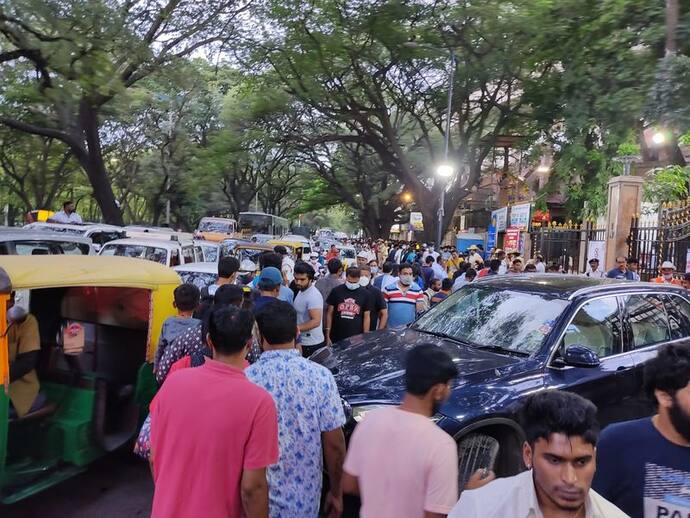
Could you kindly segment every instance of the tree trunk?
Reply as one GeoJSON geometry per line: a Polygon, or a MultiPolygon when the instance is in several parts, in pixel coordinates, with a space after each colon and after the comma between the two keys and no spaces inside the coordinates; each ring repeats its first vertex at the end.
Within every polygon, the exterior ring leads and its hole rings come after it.
{"type": "Polygon", "coordinates": [[[96,109],[89,105],[86,101],[82,100],[80,105],[79,122],[87,145],[86,152],[82,149],[73,150],[89,179],[93,190],[93,195],[99,205],[105,222],[109,224],[121,226],[124,224],[121,211],[118,207],[108,176],[102,154],[102,150],[98,128],[98,114],[96,109]]]}
{"type": "Polygon", "coordinates": [[[679,4],[678,0],[666,0],[666,38],[665,51],[666,55],[675,55],[677,51],[677,40],[676,36],[679,17],[679,4]]]}

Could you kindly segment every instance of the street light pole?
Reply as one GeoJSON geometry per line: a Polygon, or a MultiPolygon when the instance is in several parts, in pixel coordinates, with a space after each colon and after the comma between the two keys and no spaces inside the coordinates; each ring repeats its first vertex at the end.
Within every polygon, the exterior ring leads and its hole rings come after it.
{"type": "MultiPolygon", "coordinates": [[[[450,66],[448,90],[448,95],[446,115],[446,122],[444,140],[444,164],[448,163],[449,146],[451,119],[454,78],[456,65],[455,64],[455,54],[453,49],[450,49],[450,66]]],[[[440,250],[442,244],[445,195],[446,186],[444,183],[441,193],[440,204],[438,212],[438,224],[437,245],[440,250]]]]}

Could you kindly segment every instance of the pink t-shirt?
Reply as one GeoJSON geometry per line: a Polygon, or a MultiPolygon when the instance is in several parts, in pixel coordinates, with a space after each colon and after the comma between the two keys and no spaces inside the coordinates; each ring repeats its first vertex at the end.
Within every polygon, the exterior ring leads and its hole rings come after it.
{"type": "Polygon", "coordinates": [[[356,428],[352,436],[343,470],[357,478],[362,502],[360,518],[422,518],[425,511],[447,515],[458,500],[458,466],[457,447],[454,440],[429,419],[421,415],[391,407],[370,411],[356,428]]]}
{"type": "Polygon", "coordinates": [[[152,513],[153,518],[194,518],[198,517],[233,518],[243,516],[240,492],[240,484],[243,470],[264,468],[278,461],[278,435],[276,407],[270,394],[247,379],[242,371],[212,359],[207,359],[199,368],[183,369],[169,375],[151,406],[151,444],[154,467],[155,490],[152,513]]]}

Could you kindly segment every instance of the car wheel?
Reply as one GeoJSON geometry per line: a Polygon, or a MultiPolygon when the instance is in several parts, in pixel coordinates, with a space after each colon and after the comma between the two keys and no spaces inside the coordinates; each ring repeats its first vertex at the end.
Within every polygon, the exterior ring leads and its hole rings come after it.
{"type": "Polygon", "coordinates": [[[470,477],[479,469],[494,470],[499,451],[499,441],[492,436],[480,433],[472,433],[461,439],[458,445],[459,467],[459,490],[462,491],[470,477]]]}

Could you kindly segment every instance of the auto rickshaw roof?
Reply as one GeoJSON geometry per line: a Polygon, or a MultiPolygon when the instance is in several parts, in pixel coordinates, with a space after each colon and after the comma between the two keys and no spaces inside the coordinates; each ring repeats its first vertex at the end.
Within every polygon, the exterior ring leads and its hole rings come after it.
{"type": "Polygon", "coordinates": [[[51,255],[47,256],[0,256],[0,293],[6,293],[13,289],[47,288],[69,286],[97,286],[155,288],[161,285],[180,284],[180,278],[174,270],[155,262],[139,259],[120,257],[90,256],[51,255]]]}

